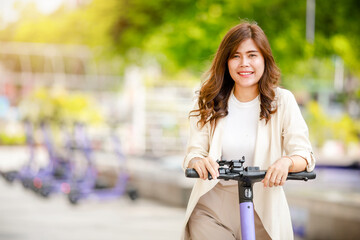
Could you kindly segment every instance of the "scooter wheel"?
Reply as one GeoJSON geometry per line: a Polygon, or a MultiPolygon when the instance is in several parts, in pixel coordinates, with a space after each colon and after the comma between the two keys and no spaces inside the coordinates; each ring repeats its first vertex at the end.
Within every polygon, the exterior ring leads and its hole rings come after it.
{"type": "Polygon", "coordinates": [[[15,178],[16,180],[17,173],[16,171],[13,171],[5,173],[3,175],[6,181],[10,183],[14,182],[15,178]]]}
{"type": "Polygon", "coordinates": [[[134,201],[139,197],[138,194],[137,190],[133,189],[127,191],[128,195],[132,201],[134,201]]]}
{"type": "Polygon", "coordinates": [[[78,191],[71,191],[68,195],[68,199],[71,204],[76,205],[78,202],[80,198],[80,193],[79,195],[78,191]]]}
{"type": "Polygon", "coordinates": [[[49,197],[51,191],[49,187],[43,187],[39,189],[39,193],[42,197],[46,198],[49,197]]]}
{"type": "Polygon", "coordinates": [[[32,180],[30,179],[23,179],[22,182],[23,187],[27,189],[31,187],[32,185],[32,180]]]}

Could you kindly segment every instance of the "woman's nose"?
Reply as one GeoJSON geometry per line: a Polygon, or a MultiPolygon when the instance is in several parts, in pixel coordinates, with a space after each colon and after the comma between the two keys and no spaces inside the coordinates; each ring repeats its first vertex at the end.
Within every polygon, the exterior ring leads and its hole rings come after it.
{"type": "Polygon", "coordinates": [[[239,64],[241,67],[248,66],[249,66],[249,59],[246,57],[242,57],[240,60],[239,64]]]}

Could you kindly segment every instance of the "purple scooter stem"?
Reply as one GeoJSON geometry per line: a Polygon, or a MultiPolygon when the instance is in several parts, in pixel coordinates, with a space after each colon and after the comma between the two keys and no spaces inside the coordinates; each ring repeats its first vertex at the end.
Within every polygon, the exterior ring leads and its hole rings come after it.
{"type": "Polygon", "coordinates": [[[243,181],[238,181],[238,189],[240,209],[240,214],[241,232],[242,240],[254,240],[256,239],[255,234],[254,211],[253,200],[253,186],[254,182],[249,179],[244,178],[243,181]]]}
{"type": "Polygon", "coordinates": [[[254,218],[254,214],[253,203],[251,202],[242,202],[244,203],[240,203],[240,209],[241,227],[242,231],[241,232],[242,240],[255,240],[255,231],[254,218]]]}

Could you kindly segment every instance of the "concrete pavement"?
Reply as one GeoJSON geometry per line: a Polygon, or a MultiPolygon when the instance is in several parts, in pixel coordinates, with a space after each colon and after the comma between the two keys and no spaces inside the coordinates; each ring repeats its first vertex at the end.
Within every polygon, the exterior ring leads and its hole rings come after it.
{"type": "Polygon", "coordinates": [[[159,240],[180,239],[180,232],[185,211],[183,208],[178,208],[166,206],[153,201],[142,199],[132,202],[127,196],[106,202],[100,202],[97,200],[90,200],[83,202],[77,206],[73,206],[68,203],[64,196],[60,195],[51,196],[49,199],[44,199],[35,195],[31,192],[26,190],[18,183],[10,185],[1,178],[0,181],[0,240],[88,240],[114,240],[118,239],[125,240],[139,240],[150,239],[159,240]]]}

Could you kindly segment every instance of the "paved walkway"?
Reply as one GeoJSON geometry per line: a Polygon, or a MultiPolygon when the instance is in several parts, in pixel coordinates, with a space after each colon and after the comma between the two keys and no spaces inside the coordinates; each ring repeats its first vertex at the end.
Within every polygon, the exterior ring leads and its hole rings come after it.
{"type": "MultiPolygon", "coordinates": [[[[84,239],[89,240],[133,240],[142,239],[171,240],[180,238],[180,232],[185,212],[185,208],[176,208],[143,198],[134,203],[126,197],[107,202],[101,202],[94,200],[83,202],[78,206],[71,206],[63,196],[53,196],[49,199],[43,199],[23,189],[18,182],[10,186],[0,177],[0,240],[80,240],[84,239]]],[[[317,169],[317,179],[308,183],[290,181],[285,185],[285,189],[292,214],[294,228],[303,238],[295,239],[357,239],[360,234],[360,187],[359,182],[360,176],[358,170],[354,171],[334,169],[317,169]]],[[[184,178],[182,171],[178,171],[180,159],[166,159],[166,161],[147,161],[139,159],[130,159],[129,168],[133,175],[132,182],[137,176],[138,182],[138,189],[144,197],[163,196],[159,200],[177,203],[187,201],[188,197],[186,191],[189,187],[189,179],[184,178]]],[[[18,169],[28,158],[27,148],[16,148],[0,147],[0,170],[18,169]]],[[[38,150],[36,158],[40,166],[46,164],[46,152],[38,150]]],[[[98,158],[105,159],[105,155],[98,158]]]]}
{"type": "Polygon", "coordinates": [[[73,206],[68,203],[64,196],[53,196],[48,199],[44,199],[35,195],[31,192],[24,189],[17,183],[10,185],[1,178],[0,181],[0,240],[84,240],[114,240],[118,239],[125,240],[142,240],[146,239],[151,240],[162,240],[179,239],[181,227],[184,216],[184,209],[165,206],[152,201],[142,199],[132,202],[126,197],[106,202],[100,202],[92,199],[77,206],[73,206]]]}

